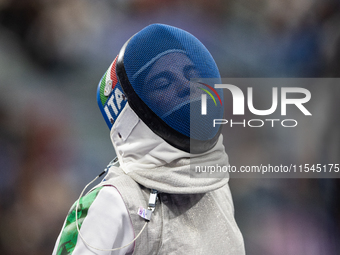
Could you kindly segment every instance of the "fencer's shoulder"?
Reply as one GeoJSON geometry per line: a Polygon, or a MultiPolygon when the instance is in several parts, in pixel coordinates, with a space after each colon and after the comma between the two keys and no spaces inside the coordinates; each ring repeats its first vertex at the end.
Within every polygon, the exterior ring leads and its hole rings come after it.
{"type": "Polygon", "coordinates": [[[120,240],[124,233],[129,232],[129,241],[133,236],[133,231],[128,213],[124,203],[118,191],[113,186],[97,186],[84,196],[75,202],[71,208],[67,216],[62,230],[57,241],[53,254],[83,254],[84,251],[88,252],[88,248],[83,242],[79,242],[79,231],[81,231],[86,240],[96,247],[112,247],[112,240],[120,240]],[[98,239],[98,233],[105,233],[103,238],[98,239]],[[77,225],[79,226],[79,230],[77,229],[77,225]]]}
{"type": "Polygon", "coordinates": [[[71,208],[69,212],[69,216],[76,213],[76,209],[77,207],[77,212],[86,212],[82,214],[82,216],[86,217],[87,213],[91,207],[91,211],[95,210],[92,208],[100,208],[102,209],[108,205],[108,201],[112,202],[116,204],[121,201],[122,201],[122,197],[118,191],[114,186],[110,185],[99,185],[101,186],[97,186],[85,195],[79,199],[75,201],[71,208]]]}
{"type": "Polygon", "coordinates": [[[139,184],[134,181],[129,175],[124,172],[121,168],[113,166],[112,168],[111,166],[107,174],[104,178],[103,181],[96,187],[105,186],[113,186],[117,188],[119,190],[121,186],[125,187],[127,186],[133,188],[138,188],[139,184]]]}

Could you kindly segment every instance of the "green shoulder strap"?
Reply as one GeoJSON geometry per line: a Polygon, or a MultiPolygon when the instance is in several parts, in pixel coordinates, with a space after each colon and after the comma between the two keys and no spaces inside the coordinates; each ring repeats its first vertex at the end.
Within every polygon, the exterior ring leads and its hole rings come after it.
{"type": "MultiPolygon", "coordinates": [[[[65,225],[62,231],[57,251],[57,255],[68,255],[72,254],[75,247],[78,237],[78,233],[76,225],[76,217],[75,217],[77,201],[76,201],[71,208],[68,214],[65,225]]],[[[100,187],[95,189],[80,199],[79,203],[77,216],[79,229],[81,229],[82,224],[87,214],[90,207],[97,196],[99,192],[103,187],[100,187]]]]}

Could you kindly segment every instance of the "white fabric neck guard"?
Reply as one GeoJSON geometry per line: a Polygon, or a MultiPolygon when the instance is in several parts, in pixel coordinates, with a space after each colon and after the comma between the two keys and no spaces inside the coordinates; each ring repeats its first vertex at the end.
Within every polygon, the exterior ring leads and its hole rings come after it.
{"type": "MultiPolygon", "coordinates": [[[[200,178],[198,174],[193,171],[193,166],[209,166],[211,165],[228,166],[228,158],[223,145],[223,137],[221,135],[216,145],[210,150],[201,154],[191,154],[180,150],[170,145],[150,130],[147,126],[136,114],[127,103],[123,110],[116,121],[110,132],[111,140],[115,149],[122,169],[128,175],[138,183],[148,188],[171,194],[184,194],[205,193],[219,188],[228,183],[228,175],[224,173],[218,178],[200,178]]],[[[216,177],[216,175],[211,176],[216,177]]]]}

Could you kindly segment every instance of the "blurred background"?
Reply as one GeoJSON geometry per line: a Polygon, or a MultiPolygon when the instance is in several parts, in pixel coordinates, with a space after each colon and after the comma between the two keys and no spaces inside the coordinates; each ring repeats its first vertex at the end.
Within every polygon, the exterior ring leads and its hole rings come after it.
{"type": "MultiPolygon", "coordinates": [[[[0,254],[5,255],[51,254],[64,220],[70,207],[86,184],[102,171],[115,154],[109,138],[109,131],[97,107],[96,96],[97,84],[127,39],[147,25],[153,23],[163,23],[179,27],[193,34],[203,42],[213,55],[223,77],[340,77],[340,0],[334,0],[174,0],[170,1],[162,0],[0,0],[0,254]]],[[[247,255],[293,255],[340,254],[340,179],[231,179],[230,184],[234,198],[236,219],[244,236],[247,255]]],[[[312,110],[323,113],[320,122],[301,131],[296,139],[288,139],[283,132],[261,133],[256,130],[240,129],[235,133],[225,135],[227,149],[231,162],[249,165],[260,162],[264,158],[278,158],[282,164],[290,160],[293,153],[300,163],[340,163],[340,120],[338,114],[340,87],[315,87],[310,88],[312,95],[318,95],[319,100],[313,101],[312,110]],[[271,150],[272,146],[279,149],[271,150]]]]}

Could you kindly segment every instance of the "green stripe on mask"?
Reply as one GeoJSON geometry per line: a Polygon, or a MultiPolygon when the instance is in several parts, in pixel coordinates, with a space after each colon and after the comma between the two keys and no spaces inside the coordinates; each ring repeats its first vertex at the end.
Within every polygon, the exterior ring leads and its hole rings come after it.
{"type": "Polygon", "coordinates": [[[111,74],[108,74],[108,70],[103,77],[100,83],[101,83],[100,86],[100,99],[103,106],[104,106],[107,100],[107,98],[104,94],[104,91],[106,83],[106,76],[111,74]]]}

